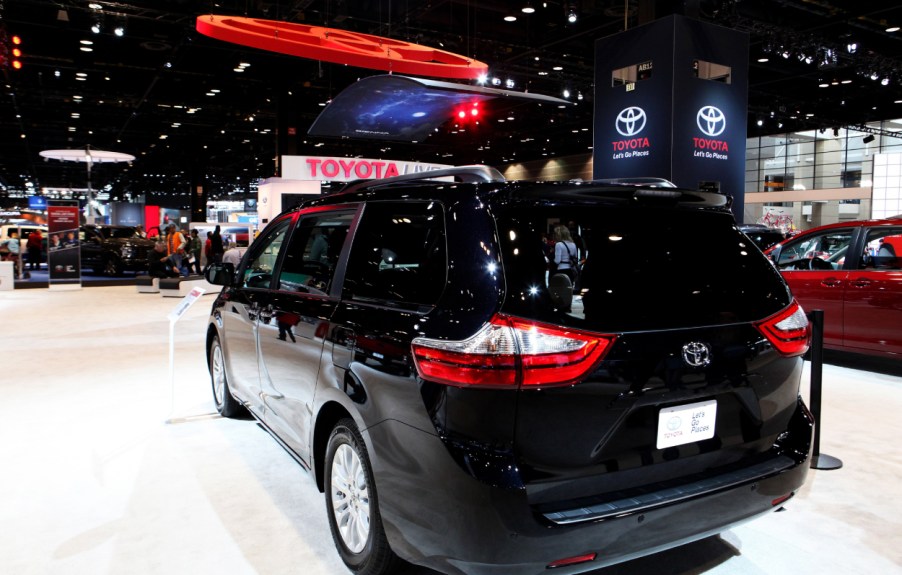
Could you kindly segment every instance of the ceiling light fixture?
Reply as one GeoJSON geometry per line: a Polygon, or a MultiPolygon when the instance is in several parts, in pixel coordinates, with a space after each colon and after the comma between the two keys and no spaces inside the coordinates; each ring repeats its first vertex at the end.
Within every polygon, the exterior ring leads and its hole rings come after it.
{"type": "Polygon", "coordinates": [[[521,10],[522,12],[527,14],[531,14],[535,12],[535,8],[533,7],[532,7],[531,3],[527,2],[527,3],[521,10]]]}
{"type": "Polygon", "coordinates": [[[897,26],[893,26],[885,29],[885,32],[889,33],[893,33],[899,31],[901,27],[897,26]]]}
{"type": "Polygon", "coordinates": [[[517,17],[512,15],[507,15],[509,16],[505,16],[504,19],[507,22],[515,22],[517,19],[517,17]]]}
{"type": "Polygon", "coordinates": [[[93,34],[98,34],[100,33],[102,29],[102,25],[101,21],[98,19],[93,22],[90,29],[93,34]]]}

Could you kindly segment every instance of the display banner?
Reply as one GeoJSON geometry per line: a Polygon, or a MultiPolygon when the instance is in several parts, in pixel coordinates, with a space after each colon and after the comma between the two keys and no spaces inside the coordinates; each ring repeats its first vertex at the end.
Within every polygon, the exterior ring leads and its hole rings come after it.
{"type": "Polygon", "coordinates": [[[452,166],[444,164],[432,164],[413,162],[359,158],[300,156],[282,156],[282,178],[292,180],[311,180],[344,182],[357,180],[382,178],[447,168],[452,166]]]}
{"type": "Polygon", "coordinates": [[[49,286],[74,286],[81,287],[79,231],[80,213],[77,201],[61,200],[49,200],[47,209],[48,217],[48,252],[47,256],[49,275],[49,286]]]}
{"type": "Polygon", "coordinates": [[[715,190],[733,197],[733,212],[741,222],[744,200],[745,152],[747,129],[748,34],[677,15],[673,15],[597,41],[596,51],[593,177],[597,179],[624,177],[662,177],[686,188],[715,190]]]}

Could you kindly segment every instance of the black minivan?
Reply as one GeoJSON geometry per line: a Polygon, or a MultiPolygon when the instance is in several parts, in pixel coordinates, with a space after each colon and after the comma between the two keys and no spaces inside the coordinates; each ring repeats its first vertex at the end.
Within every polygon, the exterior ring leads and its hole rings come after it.
{"type": "Polygon", "coordinates": [[[472,166],[352,184],[339,193],[317,197],[273,219],[253,242],[237,269],[226,263],[208,268],[207,280],[225,286],[213,304],[206,340],[216,408],[226,417],[249,411],[314,477],[323,493],[336,548],[351,572],[370,575],[391,573],[406,561],[451,574],[578,573],[617,563],[712,535],[779,508],[804,484],[815,424],[798,391],[810,334],[808,320],[776,269],[736,226],[727,196],[650,184],[597,182],[507,182],[494,168],[472,166]],[[566,225],[580,253],[576,279],[549,269],[549,233],[566,225]]]}

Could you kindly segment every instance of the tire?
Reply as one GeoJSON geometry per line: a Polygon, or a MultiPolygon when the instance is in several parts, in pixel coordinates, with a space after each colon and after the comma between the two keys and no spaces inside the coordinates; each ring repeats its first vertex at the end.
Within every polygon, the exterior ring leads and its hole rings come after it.
{"type": "Polygon", "coordinates": [[[334,542],[341,558],[350,570],[359,575],[387,575],[397,569],[402,563],[391,549],[382,525],[374,480],[365,444],[353,420],[347,418],[338,421],[331,433],[326,450],[325,467],[325,499],[329,523],[334,542]]]}
{"type": "Polygon", "coordinates": [[[242,415],[245,411],[243,407],[232,395],[229,386],[225,366],[224,355],[218,335],[214,337],[210,345],[209,356],[209,367],[214,400],[217,410],[223,417],[232,418],[242,415]]]}

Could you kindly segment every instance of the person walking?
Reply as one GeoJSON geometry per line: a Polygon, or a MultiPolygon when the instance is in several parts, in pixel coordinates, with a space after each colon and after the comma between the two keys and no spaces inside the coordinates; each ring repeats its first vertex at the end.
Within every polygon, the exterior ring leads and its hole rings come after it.
{"type": "Polygon", "coordinates": [[[197,228],[190,229],[190,236],[188,240],[188,253],[189,255],[188,266],[189,271],[193,269],[195,274],[202,274],[201,259],[203,245],[199,237],[197,228]]]}

